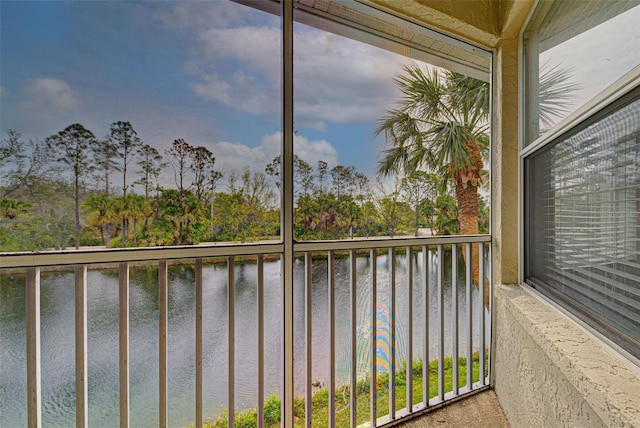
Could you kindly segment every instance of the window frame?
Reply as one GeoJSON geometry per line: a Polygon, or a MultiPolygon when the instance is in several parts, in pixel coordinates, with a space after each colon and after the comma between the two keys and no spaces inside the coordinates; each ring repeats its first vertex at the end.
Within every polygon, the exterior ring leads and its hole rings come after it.
{"type": "Polygon", "coordinates": [[[527,238],[528,222],[527,216],[528,198],[527,191],[530,178],[527,169],[527,159],[566,137],[576,133],[607,115],[631,100],[636,99],[640,90],[640,65],[636,66],[620,78],[559,122],[545,133],[526,145],[526,125],[527,113],[526,102],[527,66],[524,48],[524,33],[530,23],[540,2],[535,3],[519,33],[518,48],[518,75],[519,95],[518,106],[520,113],[518,123],[519,154],[518,159],[518,229],[519,266],[518,270],[519,284],[528,291],[554,307],[602,344],[635,366],[640,366],[640,359],[634,355],[620,344],[626,342],[624,333],[612,328],[605,323],[590,315],[559,293],[544,287],[536,287],[536,282],[529,280],[527,276],[529,255],[527,238]],[[615,341],[604,334],[603,329],[615,336],[615,341]]]}

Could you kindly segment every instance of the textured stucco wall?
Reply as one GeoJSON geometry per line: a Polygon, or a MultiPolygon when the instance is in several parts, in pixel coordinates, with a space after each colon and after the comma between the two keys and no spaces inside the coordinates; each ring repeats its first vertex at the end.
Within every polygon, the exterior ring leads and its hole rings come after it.
{"type": "Polygon", "coordinates": [[[640,427],[640,372],[614,355],[555,309],[519,286],[497,285],[494,294],[495,323],[494,362],[494,387],[511,427],[640,427]]]}

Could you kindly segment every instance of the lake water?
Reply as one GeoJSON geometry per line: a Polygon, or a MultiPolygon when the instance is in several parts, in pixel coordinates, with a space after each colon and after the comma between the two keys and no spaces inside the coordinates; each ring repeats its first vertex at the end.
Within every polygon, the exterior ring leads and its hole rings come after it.
{"type": "MultiPolygon", "coordinates": [[[[72,272],[49,273],[43,272],[41,278],[41,326],[43,427],[68,427],[75,425],[74,328],[74,282],[72,272]]],[[[92,427],[118,427],[118,286],[117,269],[92,269],[88,275],[88,338],[89,422],[92,427]]],[[[130,268],[130,372],[131,424],[135,427],[158,426],[158,393],[157,268],[130,268]]],[[[195,416],[195,327],[194,308],[195,272],[193,266],[169,266],[168,390],[170,426],[180,427],[193,423],[195,416]]],[[[26,340],[24,275],[0,275],[0,427],[26,426],[26,340]]],[[[223,266],[205,266],[203,270],[204,384],[204,417],[214,417],[225,407],[227,396],[227,268],[223,266]]],[[[256,406],[257,353],[256,264],[236,264],[236,410],[256,406]]],[[[265,394],[279,395],[281,374],[281,313],[280,262],[268,262],[264,264],[265,286],[265,394]]],[[[328,369],[327,260],[316,260],[313,264],[313,380],[327,385],[328,369]]],[[[338,382],[347,382],[349,370],[349,275],[347,259],[338,259],[336,263],[336,366],[338,382]]],[[[357,262],[357,302],[358,371],[361,377],[366,375],[370,350],[370,300],[369,257],[358,257],[357,262]]],[[[380,371],[388,367],[389,274],[387,256],[378,256],[376,260],[378,272],[377,283],[377,358],[380,371]]],[[[304,387],[304,263],[299,259],[294,265],[295,368],[296,390],[302,395],[304,387]]],[[[406,257],[398,255],[396,275],[398,359],[404,359],[407,325],[406,257]]],[[[423,326],[421,280],[424,270],[420,256],[414,262],[414,358],[421,358],[423,326]]],[[[430,278],[430,361],[437,355],[437,341],[435,264],[433,257],[430,278]]],[[[465,350],[466,300],[464,290],[464,268],[461,258],[459,278],[460,351],[465,350]]],[[[445,354],[451,355],[451,321],[452,305],[450,280],[445,280],[445,354]]],[[[445,254],[445,278],[451,278],[450,252],[445,254]]],[[[473,288],[474,310],[478,305],[479,295],[473,288]]],[[[474,325],[478,324],[480,313],[476,309],[474,325]]],[[[474,337],[474,348],[478,347],[478,333],[474,337]]]]}

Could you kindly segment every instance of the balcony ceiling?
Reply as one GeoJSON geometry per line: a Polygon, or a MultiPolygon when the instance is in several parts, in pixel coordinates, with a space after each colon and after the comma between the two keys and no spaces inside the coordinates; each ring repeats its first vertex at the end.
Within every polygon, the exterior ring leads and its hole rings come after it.
{"type": "Polygon", "coordinates": [[[378,7],[438,29],[488,48],[497,48],[501,39],[510,39],[517,36],[529,12],[536,0],[359,0],[365,3],[378,7]]]}
{"type": "Polygon", "coordinates": [[[469,44],[454,40],[436,31],[412,23],[384,14],[377,13],[369,8],[363,8],[356,2],[345,3],[338,0],[294,0],[297,14],[296,20],[312,26],[326,30],[401,54],[408,54],[414,58],[485,80],[489,79],[491,57],[490,52],[469,44]]]}
{"type": "MultiPolygon", "coordinates": [[[[415,48],[411,56],[434,65],[447,68],[484,80],[488,79],[491,59],[487,52],[475,46],[491,50],[497,48],[501,40],[516,38],[536,0],[357,0],[348,3],[338,0],[294,0],[297,15],[295,19],[300,22],[352,38],[393,51],[400,49],[415,48]],[[426,27],[417,31],[405,22],[399,22],[371,14],[358,6],[360,2],[426,27]],[[437,31],[460,38],[460,44],[441,35],[437,31]],[[387,41],[381,43],[380,36],[387,41]]],[[[279,0],[232,0],[270,13],[279,14],[279,0]]]]}

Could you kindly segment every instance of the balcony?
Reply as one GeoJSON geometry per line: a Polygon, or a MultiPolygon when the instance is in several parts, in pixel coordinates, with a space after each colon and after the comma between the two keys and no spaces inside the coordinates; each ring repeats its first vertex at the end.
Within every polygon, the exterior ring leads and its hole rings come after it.
{"type": "MultiPolygon", "coordinates": [[[[489,272],[491,248],[488,236],[300,243],[295,246],[292,324],[287,321],[283,305],[281,244],[208,245],[180,248],[56,252],[2,256],[3,288],[24,289],[24,319],[3,321],[3,328],[22,326],[26,343],[10,360],[3,360],[24,382],[5,384],[12,416],[31,426],[99,426],[117,424],[121,426],[199,426],[223,416],[230,407],[237,412],[223,419],[230,426],[275,426],[282,417],[272,404],[283,403],[288,386],[295,392],[291,407],[279,409],[293,413],[295,427],[311,419],[313,426],[420,426],[428,421],[455,424],[485,409],[484,426],[507,426],[500,404],[508,415],[527,415],[532,402],[516,397],[537,397],[540,382],[565,389],[565,396],[546,396],[537,402],[545,425],[572,412],[595,421],[608,415],[607,425],[630,423],[629,414],[610,412],[635,403],[637,375],[594,345],[595,341],[549,306],[518,287],[490,286],[491,308],[502,308],[496,317],[485,307],[481,291],[471,284],[468,261],[470,248],[484,252],[482,271],[489,272]],[[294,355],[284,359],[284,335],[293,335],[294,355]],[[587,397],[569,386],[578,385],[590,392],[588,407],[570,407],[587,397]],[[614,369],[617,384],[591,382],[611,376],[614,369]],[[425,377],[424,360],[430,361],[430,377],[425,377]],[[429,295],[429,310],[424,306],[424,295],[429,295]],[[498,401],[489,384],[495,385],[498,401]]],[[[534,418],[523,424],[536,427],[534,418]]]]}
{"type": "Polygon", "coordinates": [[[4,255],[1,268],[12,270],[12,289],[24,288],[24,320],[13,320],[11,325],[26,323],[26,352],[11,362],[19,373],[27,368],[22,391],[16,383],[10,387],[17,405],[26,399],[28,426],[56,424],[109,425],[119,420],[120,425],[199,426],[226,413],[229,427],[251,415],[258,426],[274,426],[272,398],[292,387],[296,397],[291,404],[297,426],[308,420],[330,426],[385,426],[488,388],[490,375],[491,311],[481,296],[490,296],[491,282],[481,282],[479,291],[471,282],[471,251],[480,251],[480,271],[490,278],[490,236],[396,239],[362,239],[294,244],[293,320],[287,319],[283,301],[281,244],[205,245],[191,247],[124,250],[73,251],[4,255]],[[287,333],[293,336],[295,355],[280,361],[287,351],[273,342],[285,342],[287,333]],[[117,319],[118,328],[98,331],[117,319]],[[117,346],[117,360],[104,357],[117,346]],[[56,330],[74,324],[74,332],[56,330]],[[118,380],[117,394],[108,390],[118,380]],[[68,373],[62,382],[55,374],[68,373]],[[293,372],[293,379],[281,375],[293,372]]]}
{"type": "MultiPolygon", "coordinates": [[[[640,426],[640,374],[636,357],[561,303],[527,284],[527,269],[536,258],[538,269],[560,269],[531,249],[531,217],[544,218],[546,230],[532,230],[551,253],[547,238],[559,232],[561,270],[552,280],[586,280],[589,297],[637,312],[637,270],[637,258],[639,235],[637,180],[638,151],[637,110],[612,121],[609,115],[638,102],[640,84],[638,60],[633,25],[619,25],[596,36],[597,43],[565,46],[560,54],[549,52],[571,39],[637,8],[637,2],[590,2],[589,7],[561,1],[532,1],[450,2],[375,0],[344,2],[295,0],[284,13],[277,1],[234,1],[266,14],[253,23],[259,30],[256,42],[272,42],[261,54],[267,61],[259,80],[239,68],[233,76],[240,91],[227,92],[225,80],[212,69],[184,86],[194,91],[185,104],[197,97],[227,105],[259,114],[268,103],[283,127],[262,132],[263,141],[280,141],[281,175],[280,221],[282,235],[278,241],[231,245],[223,243],[188,246],[5,253],[0,254],[0,305],[20,308],[0,321],[1,369],[16,376],[0,383],[1,426],[201,426],[214,420],[222,426],[418,426],[436,424],[467,426],[470,417],[491,426],[539,427],[568,426],[640,426]],[[294,229],[294,152],[310,147],[294,126],[295,102],[314,117],[295,117],[321,143],[320,131],[330,121],[341,123],[344,104],[315,106],[316,94],[343,95],[361,76],[334,86],[336,75],[354,76],[337,67],[297,67],[306,73],[294,76],[294,21],[327,34],[374,45],[409,59],[429,61],[491,82],[491,204],[490,235],[296,242],[294,229]],[[542,54],[577,60],[581,71],[590,70],[581,99],[544,131],[539,121],[542,54]],[[616,143],[603,149],[597,134],[583,138],[584,147],[569,146],[568,157],[579,167],[565,166],[566,188],[579,187],[588,203],[576,204],[575,192],[566,191],[561,202],[565,217],[553,222],[554,180],[547,163],[531,174],[529,159],[576,129],[594,131],[599,120],[612,122],[616,143]],[[233,97],[256,90],[255,82],[273,85],[240,106],[233,97]],[[470,251],[476,252],[484,281],[471,281],[470,251]],[[329,81],[316,92],[292,91],[296,78],[302,89],[309,82],[329,81]],[[575,181],[595,177],[598,196],[587,194],[595,189],[575,181]],[[616,261],[597,272],[585,264],[616,261]],[[264,22],[279,28],[282,32],[262,32],[264,22]],[[613,63],[623,75],[596,72],[609,69],[613,63]],[[623,40],[612,44],[613,33],[623,40]]],[[[59,112],[85,109],[71,86],[54,73],[31,79],[25,106],[2,80],[3,118],[23,107],[38,127],[59,112]]],[[[253,64],[254,57],[232,56],[248,44],[222,23],[211,38],[225,41],[184,62],[184,70],[197,71],[207,53],[253,64]]],[[[196,13],[179,22],[159,13],[153,16],[171,28],[209,21],[196,13]]],[[[325,50],[296,32],[307,62],[325,50]]],[[[356,156],[371,152],[369,137],[358,139],[345,131],[334,138],[364,145],[356,156]]],[[[237,147],[240,161],[267,147],[237,147]]],[[[174,98],[151,102],[148,111],[177,102],[174,98]]],[[[209,111],[193,121],[209,124],[213,115],[209,111]]],[[[172,115],[191,128],[191,115],[172,115]]],[[[234,13],[214,13],[214,17],[238,18],[234,13]]],[[[349,111],[360,113],[369,97],[349,111]]],[[[638,334],[631,319],[628,335],[638,334]]],[[[173,128],[168,122],[150,129],[173,128]]],[[[41,26],[14,25],[14,30],[41,26]]],[[[376,85],[362,85],[364,94],[376,85]]],[[[19,60],[29,56],[17,49],[19,60]]]]}

